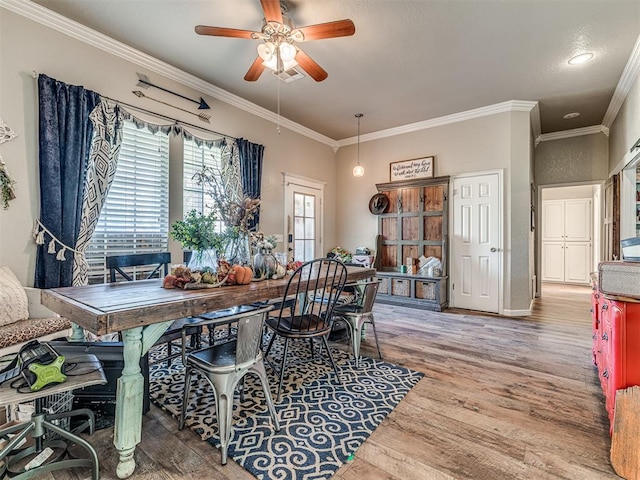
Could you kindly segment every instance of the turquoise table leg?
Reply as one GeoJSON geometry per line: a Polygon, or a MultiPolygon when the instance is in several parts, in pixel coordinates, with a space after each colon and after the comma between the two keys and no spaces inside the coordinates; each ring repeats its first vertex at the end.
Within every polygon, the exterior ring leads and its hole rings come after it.
{"type": "Polygon", "coordinates": [[[78,325],[74,323],[71,323],[72,331],[72,333],[68,340],[72,342],[81,342],[85,340],[84,335],[84,329],[78,325]]]}
{"type": "Polygon", "coordinates": [[[119,461],[116,471],[118,478],[125,479],[132,475],[135,469],[134,451],[136,446],[141,441],[142,418],[144,383],[139,364],[142,353],[142,326],[123,331],[124,347],[124,368],[117,384],[114,438],[114,444],[119,453],[119,461]]]}

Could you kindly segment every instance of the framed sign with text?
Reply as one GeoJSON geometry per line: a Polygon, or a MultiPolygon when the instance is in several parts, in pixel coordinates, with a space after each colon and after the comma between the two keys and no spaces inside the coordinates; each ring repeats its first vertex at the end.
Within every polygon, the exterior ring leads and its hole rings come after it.
{"type": "Polygon", "coordinates": [[[430,178],[434,177],[434,156],[430,156],[421,158],[390,163],[390,181],[407,180],[411,179],[430,178]]]}

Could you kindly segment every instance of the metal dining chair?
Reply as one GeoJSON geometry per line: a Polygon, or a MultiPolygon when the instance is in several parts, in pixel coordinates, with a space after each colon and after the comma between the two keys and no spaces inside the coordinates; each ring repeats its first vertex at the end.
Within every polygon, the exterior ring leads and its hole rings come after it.
{"type": "MultiPolygon", "coordinates": [[[[293,339],[309,339],[311,351],[313,357],[313,338],[321,338],[338,381],[340,381],[339,374],[328,344],[328,337],[331,332],[333,321],[332,313],[346,282],[347,274],[346,267],[339,260],[324,258],[320,258],[306,263],[299,267],[289,278],[282,301],[276,315],[269,316],[266,322],[267,326],[273,333],[264,356],[268,357],[276,337],[282,337],[284,341],[283,353],[280,362],[277,399],[279,403],[285,373],[289,342],[293,339]]],[[[270,362],[276,371],[279,369],[270,362]]]]}
{"type": "Polygon", "coordinates": [[[375,323],[373,312],[373,307],[380,282],[379,280],[375,280],[359,286],[363,291],[358,302],[338,305],[334,308],[333,314],[335,319],[343,320],[347,326],[352,345],[353,354],[356,367],[359,367],[360,350],[364,327],[368,323],[372,325],[374,335],[379,358],[382,359],[375,323]]]}
{"type": "MultiPolygon", "coordinates": [[[[188,333],[186,326],[182,331],[183,338],[182,361],[186,368],[183,399],[179,421],[179,430],[184,427],[186,413],[191,387],[191,379],[194,374],[202,375],[212,387],[215,397],[216,411],[219,427],[221,450],[221,464],[227,464],[227,450],[230,443],[234,393],[239,383],[247,374],[252,373],[258,377],[262,386],[268,408],[276,431],[280,429],[279,423],[275,410],[260,348],[265,317],[273,307],[270,306],[228,317],[226,321],[237,322],[237,335],[234,341],[212,345],[189,352],[184,347],[188,333]]],[[[219,319],[202,320],[199,325],[204,326],[219,322],[219,319]]]]}
{"type": "MultiPolygon", "coordinates": [[[[110,282],[115,282],[119,279],[118,274],[127,281],[137,280],[136,276],[130,272],[129,267],[147,267],[142,276],[146,279],[168,275],[171,258],[170,252],[161,252],[157,253],[127,254],[106,257],[106,265],[110,273],[110,282]]],[[[190,338],[190,346],[197,349],[201,344],[202,327],[194,325],[199,319],[192,317],[184,317],[174,321],[155,344],[167,344],[167,355],[158,361],[166,361],[169,367],[173,359],[181,355],[179,347],[175,354],[173,350],[173,342],[182,338],[182,328],[187,325],[190,338]]]]}

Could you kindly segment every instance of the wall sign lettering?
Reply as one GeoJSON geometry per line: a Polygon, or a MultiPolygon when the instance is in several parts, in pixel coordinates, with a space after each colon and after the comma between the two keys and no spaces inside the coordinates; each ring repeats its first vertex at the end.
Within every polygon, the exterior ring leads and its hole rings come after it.
{"type": "Polygon", "coordinates": [[[430,178],[434,176],[434,156],[415,159],[396,162],[392,162],[390,165],[390,181],[404,180],[426,178],[430,178]]]}

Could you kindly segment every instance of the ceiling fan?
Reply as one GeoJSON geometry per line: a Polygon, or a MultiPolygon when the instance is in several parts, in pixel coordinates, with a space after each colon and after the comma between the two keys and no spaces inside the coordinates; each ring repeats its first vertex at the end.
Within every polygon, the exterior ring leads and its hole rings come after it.
{"type": "Polygon", "coordinates": [[[280,0],[259,0],[265,15],[264,25],[260,32],[238,29],[199,25],[195,27],[195,32],[200,35],[204,35],[263,40],[258,46],[258,55],[244,77],[245,81],[257,81],[266,66],[279,73],[298,65],[310,76],[318,82],[325,80],[328,74],[322,67],[296,45],[300,42],[353,35],[355,31],[355,24],[349,19],[335,21],[296,28],[288,16],[283,15],[283,9],[286,13],[286,7],[281,8],[280,0]]]}

